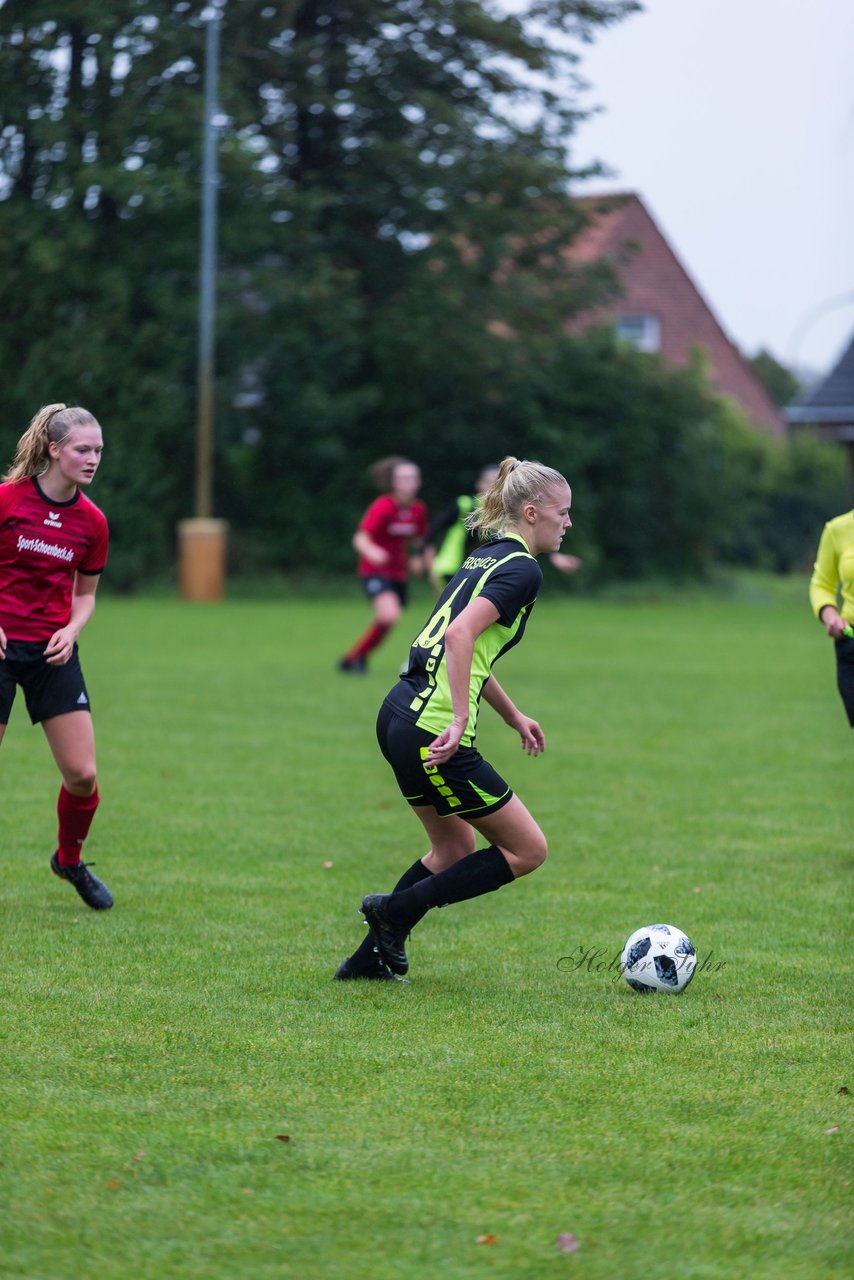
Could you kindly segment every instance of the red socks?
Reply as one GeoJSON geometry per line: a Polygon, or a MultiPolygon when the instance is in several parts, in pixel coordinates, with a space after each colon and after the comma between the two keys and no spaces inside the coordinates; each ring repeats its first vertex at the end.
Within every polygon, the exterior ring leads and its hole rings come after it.
{"type": "Polygon", "coordinates": [[[71,793],[63,785],[60,790],[57,803],[57,811],[59,822],[58,849],[58,862],[61,867],[73,866],[80,862],[82,845],[87,836],[99,802],[99,795],[97,786],[90,796],[78,796],[71,793]]]}
{"type": "Polygon", "coordinates": [[[385,636],[391,628],[381,623],[373,623],[356,644],[346,655],[347,661],[360,657],[365,657],[381,643],[385,636]]]}

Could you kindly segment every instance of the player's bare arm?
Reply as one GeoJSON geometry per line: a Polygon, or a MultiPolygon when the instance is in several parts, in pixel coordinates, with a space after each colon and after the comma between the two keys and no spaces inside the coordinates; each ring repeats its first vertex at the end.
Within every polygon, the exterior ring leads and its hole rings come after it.
{"type": "Polygon", "coordinates": [[[492,674],[483,687],[482,699],[498,713],[508,726],[516,730],[520,734],[521,746],[529,755],[537,756],[545,750],[545,738],[539,722],[521,713],[492,674]]]}
{"type": "Polygon", "coordinates": [[[54,633],[46,645],[44,656],[49,665],[65,665],[73,653],[74,646],[80,634],[91,617],[95,606],[95,595],[101,575],[86,575],[76,574],[69,623],[54,633]]]}
{"type": "Polygon", "coordinates": [[[368,533],[364,530],[357,530],[352,539],[352,544],[355,550],[363,557],[379,567],[386,563],[389,558],[388,552],[373,541],[368,533]]]}

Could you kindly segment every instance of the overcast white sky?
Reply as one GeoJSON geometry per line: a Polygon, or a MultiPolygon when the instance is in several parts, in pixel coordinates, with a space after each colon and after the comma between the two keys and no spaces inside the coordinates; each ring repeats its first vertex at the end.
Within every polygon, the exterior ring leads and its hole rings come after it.
{"type": "Polygon", "coordinates": [[[571,151],[575,166],[597,157],[617,172],[616,178],[590,184],[585,190],[636,190],[731,338],[749,356],[764,345],[786,364],[827,373],[854,331],[854,0],[644,0],[644,10],[599,36],[593,46],[583,47],[579,71],[591,86],[583,101],[605,110],[580,128],[571,151]],[[824,307],[847,294],[846,305],[824,307]]]}

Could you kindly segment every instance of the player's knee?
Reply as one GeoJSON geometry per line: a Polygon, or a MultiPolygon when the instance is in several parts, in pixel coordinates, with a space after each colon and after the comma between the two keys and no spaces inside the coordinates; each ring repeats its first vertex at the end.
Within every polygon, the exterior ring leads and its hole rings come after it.
{"type": "Polygon", "coordinates": [[[530,863],[530,869],[534,870],[541,866],[546,860],[548,853],[548,849],[547,842],[543,834],[539,832],[537,837],[532,843],[528,859],[530,863]]]}
{"type": "Polygon", "coordinates": [[[382,625],[390,628],[395,625],[399,618],[401,613],[401,606],[395,599],[393,603],[383,603],[377,609],[376,613],[377,621],[382,625]]]}
{"type": "Polygon", "coordinates": [[[97,783],[96,772],[94,766],[82,765],[78,767],[66,768],[63,773],[63,781],[67,791],[78,796],[89,796],[95,791],[97,783]]]}
{"type": "Polygon", "coordinates": [[[381,627],[393,627],[404,609],[395,591],[380,591],[379,595],[374,595],[374,617],[381,627]]]}
{"type": "Polygon", "coordinates": [[[536,834],[532,834],[525,842],[523,846],[514,851],[521,874],[529,874],[541,866],[546,859],[548,851],[547,843],[543,834],[538,829],[536,834]]]}

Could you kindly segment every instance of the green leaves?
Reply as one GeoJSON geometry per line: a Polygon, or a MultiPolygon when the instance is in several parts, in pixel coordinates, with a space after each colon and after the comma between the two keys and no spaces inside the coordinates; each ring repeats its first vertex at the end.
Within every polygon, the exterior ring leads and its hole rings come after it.
{"type": "MultiPolygon", "coordinates": [[[[716,553],[743,560],[765,556],[780,510],[799,538],[781,558],[790,564],[832,483],[816,457],[769,452],[719,408],[698,371],[675,373],[599,334],[577,342],[564,336],[567,318],[609,296],[615,280],[603,264],[574,265],[565,251],[584,222],[584,211],[567,194],[573,181],[566,145],[584,112],[574,75],[585,41],[639,7],[630,0],[535,0],[512,15],[474,0],[414,6],[406,0],[242,0],[221,7],[215,503],[231,524],[236,568],[351,567],[351,530],[370,491],[362,479],[369,460],[392,447],[411,454],[425,467],[425,497],[437,506],[467,486],[484,461],[509,452],[541,457],[565,470],[575,488],[578,523],[572,547],[610,575],[697,572],[716,553]]],[[[108,580],[125,588],[172,567],[174,524],[192,509],[205,6],[200,0],[124,0],[108,6],[75,0],[8,0],[0,9],[0,267],[8,301],[0,315],[0,361],[6,393],[0,449],[7,457],[36,406],[49,398],[84,403],[103,421],[107,449],[95,496],[115,529],[108,580]]]]}

